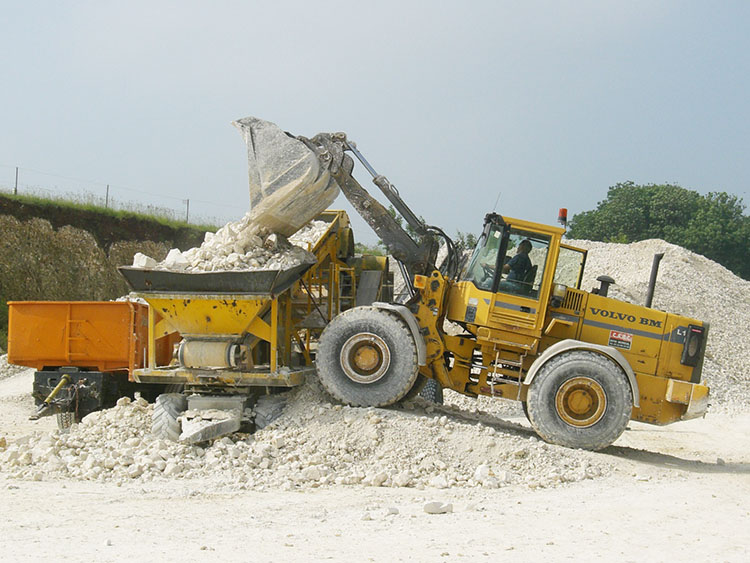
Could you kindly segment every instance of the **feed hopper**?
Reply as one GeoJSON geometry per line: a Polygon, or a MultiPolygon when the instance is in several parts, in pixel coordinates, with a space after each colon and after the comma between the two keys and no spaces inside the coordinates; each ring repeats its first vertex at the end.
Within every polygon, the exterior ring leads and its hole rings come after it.
{"type": "Polygon", "coordinates": [[[182,337],[169,365],[158,365],[149,345],[144,369],[134,370],[133,377],[138,382],[181,383],[191,388],[273,386],[289,387],[302,383],[305,373],[312,370],[303,354],[293,352],[291,288],[311,265],[303,264],[287,270],[277,270],[188,273],[122,267],[120,271],[137,294],[149,304],[148,337],[150,343],[168,334],[177,333],[182,337]]]}

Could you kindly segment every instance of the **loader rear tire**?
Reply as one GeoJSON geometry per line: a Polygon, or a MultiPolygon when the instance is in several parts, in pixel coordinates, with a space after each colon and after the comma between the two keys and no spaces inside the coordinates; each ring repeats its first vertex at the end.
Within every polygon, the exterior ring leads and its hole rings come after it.
{"type": "Polygon", "coordinates": [[[417,349],[411,333],[403,321],[388,312],[368,306],[352,308],[338,315],[327,325],[320,338],[316,360],[317,373],[321,384],[330,395],[341,402],[354,406],[375,407],[391,405],[404,398],[416,383],[418,372],[417,349]]]}
{"type": "Polygon", "coordinates": [[[427,382],[428,378],[421,374],[418,374],[415,382],[410,389],[405,395],[402,400],[404,401],[408,401],[412,400],[421,395],[421,393],[425,386],[427,382]]]}
{"type": "Polygon", "coordinates": [[[181,433],[181,424],[178,418],[187,409],[187,399],[184,394],[176,393],[166,393],[158,396],[155,403],[152,418],[152,428],[151,433],[158,438],[177,442],[181,433]]]}
{"type": "Polygon", "coordinates": [[[536,433],[547,442],[573,448],[600,450],[612,444],[624,431],[631,417],[633,402],[631,390],[624,373],[614,362],[599,354],[588,351],[571,351],[552,358],[542,367],[529,388],[527,402],[527,416],[536,433]]]}

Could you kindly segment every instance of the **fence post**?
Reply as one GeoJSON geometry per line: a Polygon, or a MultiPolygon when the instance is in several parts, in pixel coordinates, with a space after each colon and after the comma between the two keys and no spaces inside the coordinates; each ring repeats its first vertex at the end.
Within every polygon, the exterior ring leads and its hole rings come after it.
{"type": "Polygon", "coordinates": [[[109,185],[107,185],[106,188],[105,205],[105,209],[109,208],[108,207],[109,193],[109,185]]]}
{"type": "Polygon", "coordinates": [[[15,172],[15,180],[14,191],[14,195],[17,195],[18,185],[18,179],[19,169],[20,168],[16,167],[15,172]]]}
{"type": "Polygon", "coordinates": [[[186,201],[186,223],[190,222],[189,221],[189,199],[184,200],[186,201]]]}

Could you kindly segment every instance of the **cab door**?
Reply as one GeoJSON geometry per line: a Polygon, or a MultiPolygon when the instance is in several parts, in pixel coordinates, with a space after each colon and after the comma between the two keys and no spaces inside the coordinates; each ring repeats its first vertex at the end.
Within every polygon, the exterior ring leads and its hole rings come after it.
{"type": "Polygon", "coordinates": [[[559,238],[550,233],[546,233],[517,226],[509,225],[507,242],[504,246],[504,254],[494,284],[487,323],[488,328],[501,330],[509,342],[528,343],[528,337],[540,338],[552,282],[552,278],[559,246],[559,238]]]}
{"type": "Polygon", "coordinates": [[[489,217],[472,257],[460,280],[452,289],[448,309],[448,318],[453,321],[485,327],[494,332],[504,332],[496,338],[511,343],[527,344],[533,339],[538,339],[541,335],[562,233],[562,229],[497,216],[489,217]]]}

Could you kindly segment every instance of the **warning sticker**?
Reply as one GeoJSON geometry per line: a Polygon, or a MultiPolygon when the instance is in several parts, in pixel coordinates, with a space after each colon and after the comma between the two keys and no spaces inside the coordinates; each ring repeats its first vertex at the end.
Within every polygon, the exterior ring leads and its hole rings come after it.
{"type": "Polygon", "coordinates": [[[609,337],[609,345],[617,348],[629,350],[631,348],[633,335],[629,333],[611,330],[609,337]]]}

